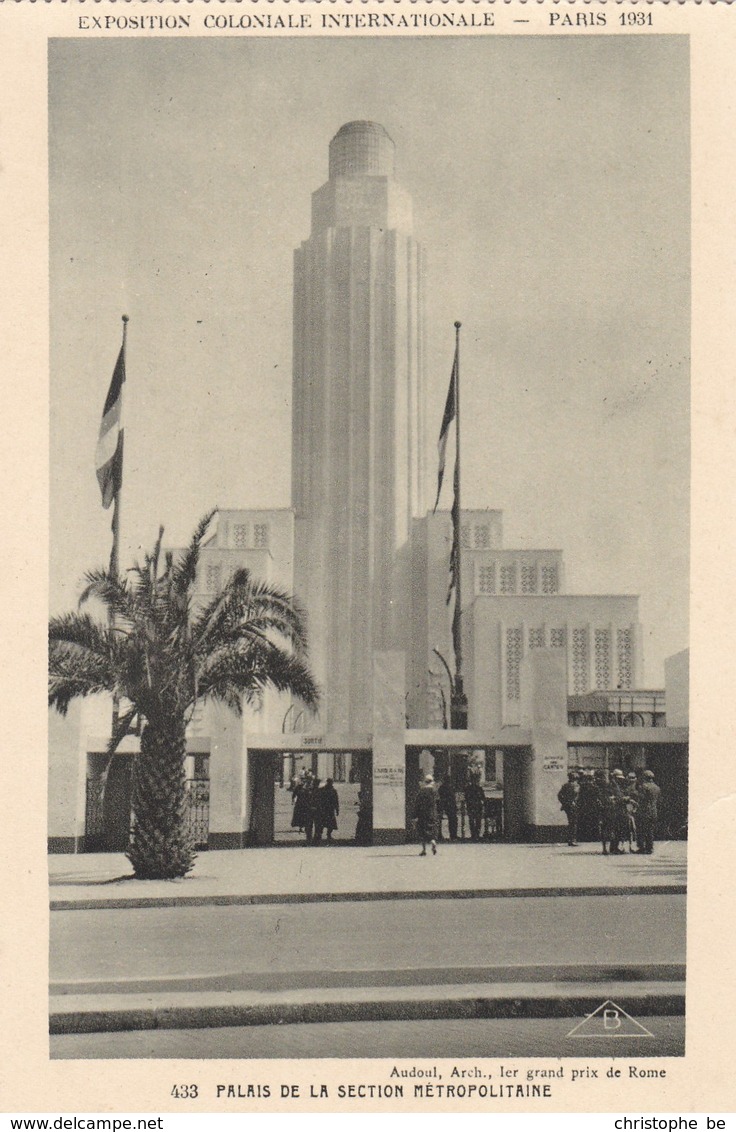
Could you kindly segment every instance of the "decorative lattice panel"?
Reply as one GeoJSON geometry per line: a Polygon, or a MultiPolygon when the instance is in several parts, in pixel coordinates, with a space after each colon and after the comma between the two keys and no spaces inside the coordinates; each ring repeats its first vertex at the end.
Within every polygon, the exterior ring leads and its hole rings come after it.
{"type": "Polygon", "coordinates": [[[522,593],[527,594],[537,593],[537,568],[535,564],[523,564],[521,567],[521,585],[522,593]]]}
{"type": "Polygon", "coordinates": [[[478,594],[495,594],[496,590],[496,571],[494,565],[484,565],[479,567],[477,576],[478,582],[478,594]]]}
{"type": "Polygon", "coordinates": [[[596,629],[594,636],[594,660],[596,689],[610,689],[612,680],[611,665],[611,635],[608,629],[596,629]]]}
{"type": "Polygon", "coordinates": [[[528,637],[530,649],[541,648],[545,648],[545,630],[543,626],[539,628],[530,628],[528,637]]]}
{"type": "Polygon", "coordinates": [[[566,648],[566,632],[565,628],[553,628],[550,632],[550,644],[552,648],[566,648]]]}
{"type": "Polygon", "coordinates": [[[206,567],[206,588],[209,593],[217,593],[221,588],[221,565],[218,563],[208,563],[206,567]]]}
{"type": "Polygon", "coordinates": [[[630,629],[617,629],[617,636],[618,686],[624,689],[631,688],[633,683],[633,663],[632,634],[630,629]]]}
{"type": "Polygon", "coordinates": [[[506,632],[506,696],[508,700],[520,700],[520,669],[523,643],[522,638],[522,630],[518,628],[508,628],[506,632]]]}
{"type": "Polygon", "coordinates": [[[541,571],[542,591],[545,595],[559,592],[559,574],[557,565],[544,565],[541,571]]]}
{"type": "Polygon", "coordinates": [[[572,630],[572,654],[573,686],[575,694],[581,694],[588,691],[589,673],[589,659],[588,636],[587,630],[582,628],[572,630]]]}
{"type": "Polygon", "coordinates": [[[269,529],[268,524],[254,524],[254,546],[257,548],[267,548],[269,545],[269,529]]]}
{"type": "Polygon", "coordinates": [[[517,586],[516,575],[516,565],[507,565],[501,567],[500,573],[501,591],[502,594],[511,594],[516,593],[517,586]]]}

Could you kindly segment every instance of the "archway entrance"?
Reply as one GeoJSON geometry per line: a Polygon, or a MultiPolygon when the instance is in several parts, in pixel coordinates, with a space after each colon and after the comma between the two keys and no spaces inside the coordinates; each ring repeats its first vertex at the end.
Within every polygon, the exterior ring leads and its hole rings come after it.
{"type": "Polygon", "coordinates": [[[372,759],[370,751],[302,750],[294,751],[250,750],[248,754],[251,791],[250,845],[293,846],[330,843],[338,845],[370,844],[372,839],[372,759]]]}
{"type": "Polygon", "coordinates": [[[410,746],[406,748],[406,820],[407,838],[414,839],[414,819],[417,794],[426,774],[432,773],[438,789],[441,818],[440,827],[441,839],[455,841],[497,839],[505,835],[503,788],[500,782],[495,748],[447,745],[422,747],[410,746]]]}

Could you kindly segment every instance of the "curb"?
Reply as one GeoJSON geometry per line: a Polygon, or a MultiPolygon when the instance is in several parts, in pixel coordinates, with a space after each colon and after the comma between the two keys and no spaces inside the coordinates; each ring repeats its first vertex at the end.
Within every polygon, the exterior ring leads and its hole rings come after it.
{"type": "Polygon", "coordinates": [[[294,893],[276,894],[211,894],[171,896],[146,896],[87,898],[59,898],[50,900],[50,911],[77,911],[189,906],[193,907],[214,906],[360,902],[399,900],[460,899],[482,899],[564,897],[686,895],[686,884],[660,884],[651,885],[571,886],[567,887],[425,890],[294,893]]]}
{"type": "Polygon", "coordinates": [[[376,988],[320,992],[286,992],[290,996],[221,993],[208,995],[135,996],[137,1001],[121,1007],[119,995],[102,996],[95,1006],[86,1008],[81,996],[75,996],[64,1009],[59,999],[52,1000],[49,1024],[50,1035],[143,1030],[211,1028],[306,1023],[472,1019],[580,1018],[590,1015],[609,998],[633,1017],[680,1016],[686,1012],[684,984],[675,982],[632,988],[628,983],[607,984],[605,988],[581,984],[573,989],[569,986],[533,984],[524,987],[507,983],[491,989],[481,985],[442,988],[376,988]]]}

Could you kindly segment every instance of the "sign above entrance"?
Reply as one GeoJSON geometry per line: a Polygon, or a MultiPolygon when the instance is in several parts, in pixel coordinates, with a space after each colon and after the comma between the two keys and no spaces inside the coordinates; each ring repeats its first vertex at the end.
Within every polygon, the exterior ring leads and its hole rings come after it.
{"type": "Polygon", "coordinates": [[[282,733],[268,735],[251,733],[245,735],[245,745],[248,751],[295,752],[302,750],[312,750],[344,752],[370,750],[372,746],[372,737],[367,734],[335,734],[313,735],[282,733]]]}

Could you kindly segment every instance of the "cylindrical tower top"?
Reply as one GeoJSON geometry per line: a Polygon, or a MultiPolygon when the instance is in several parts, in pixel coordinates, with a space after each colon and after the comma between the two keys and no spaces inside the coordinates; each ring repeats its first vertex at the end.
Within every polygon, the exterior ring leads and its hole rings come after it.
{"type": "Polygon", "coordinates": [[[330,143],[329,152],[329,176],[331,180],[336,177],[355,177],[363,175],[394,176],[395,144],[383,126],[377,123],[368,121],[353,121],[342,126],[330,143]]]}

